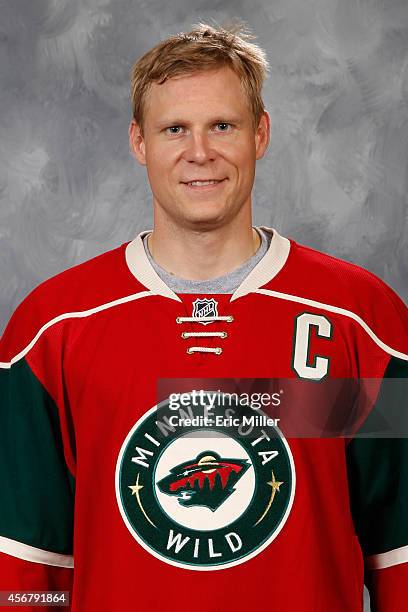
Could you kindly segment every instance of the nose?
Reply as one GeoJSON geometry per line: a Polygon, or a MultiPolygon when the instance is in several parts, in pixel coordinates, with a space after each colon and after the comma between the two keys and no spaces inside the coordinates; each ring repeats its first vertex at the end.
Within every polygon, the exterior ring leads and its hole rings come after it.
{"type": "Polygon", "coordinates": [[[185,161],[201,164],[216,158],[216,154],[208,136],[204,131],[192,131],[191,132],[187,140],[187,145],[184,154],[185,161]]]}

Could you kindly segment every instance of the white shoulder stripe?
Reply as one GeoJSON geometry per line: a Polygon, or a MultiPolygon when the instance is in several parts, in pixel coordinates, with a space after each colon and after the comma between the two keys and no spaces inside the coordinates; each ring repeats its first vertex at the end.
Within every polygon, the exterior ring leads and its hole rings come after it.
{"type": "Polygon", "coordinates": [[[10,368],[12,364],[23,358],[31,349],[33,347],[44,332],[53,325],[65,319],[74,318],[81,318],[86,317],[115,306],[141,298],[153,295],[156,295],[151,291],[143,291],[138,293],[123,297],[84,311],[69,312],[61,314],[52,319],[42,326],[29,344],[9,362],[0,362],[0,368],[10,368]]]}
{"type": "Polygon", "coordinates": [[[404,546],[384,553],[373,555],[366,557],[365,562],[368,569],[383,569],[404,563],[408,562],[408,546],[404,546]]]}
{"type": "MultiPolygon", "coordinates": [[[[266,289],[256,289],[256,293],[303,304],[315,307],[346,316],[354,320],[360,325],[379,347],[391,355],[404,360],[408,360],[408,355],[394,349],[383,342],[374,332],[360,316],[349,310],[321,302],[302,297],[266,289]]],[[[75,318],[83,318],[118,305],[148,296],[157,295],[151,291],[143,291],[138,293],[123,297],[87,310],[63,313],[52,319],[42,326],[30,343],[19,353],[8,362],[0,362],[0,368],[10,368],[12,364],[23,358],[31,349],[44,332],[50,327],[64,319],[75,318]]]]}
{"type": "Polygon", "coordinates": [[[60,554],[36,548],[8,538],[0,536],[0,551],[7,554],[20,559],[36,563],[68,568],[74,568],[74,563],[73,556],[60,554]]]}
{"type": "Polygon", "coordinates": [[[346,316],[357,322],[366,332],[378,346],[391,355],[404,360],[408,360],[408,354],[403,353],[396,350],[384,343],[374,332],[360,316],[349,310],[328,304],[301,297],[266,289],[259,289],[255,292],[262,294],[271,296],[276,298],[299,303],[314,307],[320,308],[330,312],[332,312],[346,316]]]}

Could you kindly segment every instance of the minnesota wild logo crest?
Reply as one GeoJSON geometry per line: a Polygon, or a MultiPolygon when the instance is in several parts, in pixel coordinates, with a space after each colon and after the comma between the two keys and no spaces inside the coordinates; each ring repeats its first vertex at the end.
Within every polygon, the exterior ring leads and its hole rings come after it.
{"type": "Polygon", "coordinates": [[[295,469],[289,445],[278,428],[256,424],[251,427],[242,425],[242,415],[255,412],[249,408],[217,406],[217,415],[233,410],[238,417],[234,422],[213,419],[213,423],[201,420],[208,411],[202,404],[188,407],[189,423],[200,423],[195,425],[183,425],[186,409],[170,410],[164,401],[158,407],[152,408],[137,421],[128,434],[119,453],[116,469],[116,496],[121,515],[131,535],[146,550],[157,558],[172,565],[192,570],[219,570],[243,563],[264,551],[283,529],[292,507],[295,491],[295,469]]]}

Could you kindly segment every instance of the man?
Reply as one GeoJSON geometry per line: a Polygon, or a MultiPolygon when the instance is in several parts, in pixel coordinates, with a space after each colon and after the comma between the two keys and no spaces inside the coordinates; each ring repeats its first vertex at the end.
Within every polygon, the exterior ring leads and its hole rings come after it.
{"type": "MultiPolygon", "coordinates": [[[[138,162],[146,166],[153,197],[154,228],[113,250],[55,276],[36,288],[16,309],[0,345],[2,363],[0,560],[1,590],[71,590],[72,611],[180,610],[181,605],[195,611],[266,609],[283,611],[328,612],[361,612],[365,563],[374,611],[395,612],[406,610],[405,582],[408,577],[408,491],[405,470],[408,454],[405,439],[351,439],[340,436],[286,435],[290,419],[296,426],[310,407],[299,395],[285,401],[284,389],[251,395],[272,399],[266,411],[222,406],[228,391],[250,389],[271,390],[276,379],[298,382],[308,398],[323,387],[326,380],[374,379],[373,394],[366,394],[358,423],[368,422],[388,377],[406,377],[408,355],[407,309],[393,291],[369,272],[303,246],[266,227],[252,228],[251,199],[256,161],[264,155],[269,142],[270,120],[261,100],[261,87],[268,66],[263,52],[238,31],[199,25],[191,33],[174,36],[153,48],[136,63],[132,76],[133,117],[129,130],[131,148],[138,162]],[[281,405],[282,429],[272,415],[274,405],[281,405]],[[244,427],[255,411],[260,420],[244,427]]],[[[353,406],[343,402],[341,407],[348,419],[353,406]]]]}

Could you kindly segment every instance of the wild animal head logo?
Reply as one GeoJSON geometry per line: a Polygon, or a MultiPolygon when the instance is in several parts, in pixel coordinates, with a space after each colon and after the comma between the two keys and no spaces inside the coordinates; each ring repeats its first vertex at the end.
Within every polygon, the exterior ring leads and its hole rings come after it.
{"type": "Polygon", "coordinates": [[[158,487],[163,493],[177,497],[180,504],[184,506],[205,506],[214,511],[234,492],[234,486],[247,470],[250,464],[246,459],[221,458],[215,451],[204,451],[194,459],[178,465],[172,468],[169,475],[157,482],[158,487]]]}

